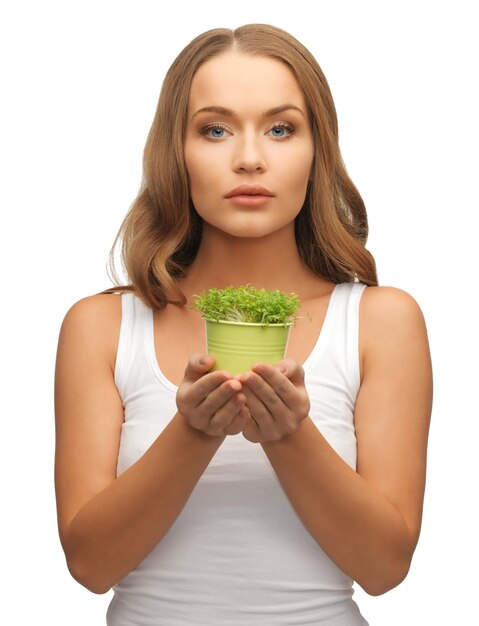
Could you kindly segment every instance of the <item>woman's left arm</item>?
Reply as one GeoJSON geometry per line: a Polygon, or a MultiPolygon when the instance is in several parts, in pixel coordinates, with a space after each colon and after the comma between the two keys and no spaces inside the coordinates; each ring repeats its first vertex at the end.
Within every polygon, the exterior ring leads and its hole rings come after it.
{"type": "Polygon", "coordinates": [[[293,359],[284,359],[285,373],[264,364],[240,378],[253,417],[261,412],[258,407],[268,408],[269,416],[280,429],[282,422],[287,423],[285,434],[276,440],[271,440],[271,419],[250,421],[243,431],[245,437],[261,444],[294,508],[311,534],[335,563],[372,595],[380,595],[398,585],[407,574],[420,533],[425,482],[427,441],[432,407],[432,367],[425,320],[416,301],[404,291],[389,287],[370,287],[364,291],[360,304],[361,334],[367,348],[364,352],[363,377],[355,405],[355,425],[357,441],[357,471],[353,470],[333,449],[308,416],[300,415],[304,408],[304,371],[293,359]],[[295,413],[294,402],[300,409],[295,413]]]}

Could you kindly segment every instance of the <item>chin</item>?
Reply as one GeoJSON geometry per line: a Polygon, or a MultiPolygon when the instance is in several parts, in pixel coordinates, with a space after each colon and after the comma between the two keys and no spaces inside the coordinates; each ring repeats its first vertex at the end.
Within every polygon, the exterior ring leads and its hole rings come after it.
{"type": "Polygon", "coordinates": [[[250,229],[238,229],[238,231],[232,232],[228,232],[229,235],[237,239],[263,239],[272,235],[280,229],[271,230],[259,229],[250,229]]]}
{"type": "MultiPolygon", "coordinates": [[[[279,223],[272,220],[272,215],[268,215],[264,212],[261,214],[258,211],[254,212],[231,215],[219,222],[210,222],[203,217],[204,227],[209,228],[219,234],[237,239],[247,238],[248,239],[258,239],[266,237],[291,226],[291,222],[279,223]]],[[[292,222],[294,222],[294,216],[292,216],[292,222]]]]}

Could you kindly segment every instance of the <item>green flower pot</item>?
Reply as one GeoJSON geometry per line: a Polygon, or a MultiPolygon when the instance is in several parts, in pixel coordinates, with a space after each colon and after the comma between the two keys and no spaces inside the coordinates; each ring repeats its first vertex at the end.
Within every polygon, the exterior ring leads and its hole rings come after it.
{"type": "Polygon", "coordinates": [[[216,359],[213,370],[228,370],[232,375],[242,374],[250,370],[255,363],[262,362],[274,365],[285,357],[292,322],[286,323],[265,325],[257,323],[247,323],[228,321],[217,321],[205,319],[206,332],[207,352],[216,359]]]}

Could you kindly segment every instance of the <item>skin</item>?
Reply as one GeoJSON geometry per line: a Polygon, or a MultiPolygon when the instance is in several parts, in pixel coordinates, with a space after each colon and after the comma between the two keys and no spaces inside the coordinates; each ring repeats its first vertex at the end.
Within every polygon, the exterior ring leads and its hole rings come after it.
{"type": "MultiPolygon", "coordinates": [[[[55,379],[56,450],[55,475],[60,536],[72,576],[91,591],[104,593],[130,572],[149,554],[176,520],[197,483],[226,436],[236,434],[262,446],[289,499],[308,531],[339,568],[375,596],[399,584],[406,576],[420,532],[425,479],[427,438],[432,406],[432,369],[425,321],[417,302],[403,290],[387,287],[367,287],[360,300],[360,344],[363,348],[362,378],[354,410],[358,463],[355,471],[332,448],[309,416],[310,405],[301,365],[289,357],[276,365],[259,364],[234,380],[227,372],[211,372],[212,358],[201,364],[199,352],[190,356],[177,396],[178,411],[147,451],[119,477],[115,472],[125,411],[113,378],[121,319],[121,299],[110,295],[95,295],[77,302],[66,315],[60,332],[55,379]]],[[[210,287],[250,282],[260,287],[297,292],[302,302],[329,290],[331,284],[311,274],[299,258],[294,239],[294,220],[304,201],[313,156],[311,130],[300,114],[286,112],[265,121],[260,112],[289,101],[306,111],[301,91],[288,67],[270,59],[248,57],[234,52],[214,58],[200,68],[194,79],[190,95],[185,155],[193,202],[205,225],[200,250],[181,286],[190,304],[192,295],[210,287]],[[276,194],[270,203],[260,208],[237,207],[223,198],[227,192],[241,183],[261,183],[276,194]],[[191,120],[196,109],[213,104],[235,109],[239,115],[235,120],[212,114],[191,120]],[[277,140],[270,129],[283,120],[296,127],[291,139],[277,140]],[[220,123],[228,129],[218,140],[208,140],[200,131],[208,124],[220,123]]]]}
{"type": "MultiPolygon", "coordinates": [[[[307,268],[300,259],[294,235],[294,222],[304,203],[314,155],[314,144],[305,101],[295,76],[282,62],[264,57],[253,57],[236,52],[228,52],[209,61],[199,68],[193,79],[190,91],[184,153],[193,204],[203,220],[203,236],[197,256],[181,286],[187,298],[212,285],[221,286],[250,282],[259,287],[298,292],[298,284],[303,291],[300,300],[305,301],[309,291],[317,291],[322,281],[307,268]],[[274,193],[274,198],[266,205],[259,207],[245,207],[236,205],[224,197],[232,189],[243,183],[262,185],[274,193]],[[219,105],[237,112],[237,117],[211,112],[196,112],[211,105],[219,105]],[[262,112],[286,103],[299,107],[265,118],[262,112]],[[288,264],[278,263],[278,259],[286,259],[288,264]]],[[[257,397],[247,385],[235,388],[246,396],[248,406],[230,427],[212,422],[208,427],[212,433],[215,427],[221,427],[226,434],[236,434],[239,422],[244,436],[254,442],[273,440],[292,431],[310,410],[301,367],[297,366],[290,379],[280,374],[275,382],[287,393],[292,409],[281,412],[281,420],[263,419],[261,427],[252,417],[249,408],[258,406],[257,397]]],[[[262,365],[258,364],[255,373],[260,374],[262,365]]],[[[258,380],[251,373],[250,382],[258,380]]]]}
{"type": "MultiPolygon", "coordinates": [[[[312,535],[343,571],[347,572],[371,594],[381,594],[400,583],[407,574],[420,531],[424,490],[427,440],[432,404],[432,368],[424,318],[415,300],[403,290],[375,286],[365,291],[361,304],[361,341],[366,343],[362,380],[355,407],[355,424],[358,450],[357,471],[347,466],[314,425],[308,414],[310,407],[302,366],[292,359],[285,359],[275,366],[257,363],[251,371],[236,377],[247,402],[240,416],[245,421],[242,433],[249,441],[261,444],[293,506],[312,535]]],[[[303,202],[313,157],[311,128],[301,115],[288,112],[288,121],[295,122],[296,132],[282,143],[271,137],[271,124],[260,116],[262,110],[290,101],[305,111],[305,102],[293,74],[281,63],[265,58],[252,58],[232,51],[205,64],[196,75],[190,94],[190,113],[185,152],[193,202],[204,221],[204,238],[189,278],[199,286],[237,284],[244,282],[291,291],[312,277],[299,258],[294,239],[294,220],[303,202]],[[241,182],[262,183],[278,195],[261,210],[233,207],[222,195],[241,182]],[[214,104],[236,109],[240,114],[237,119],[224,119],[210,113],[193,121],[191,116],[198,108],[214,104]],[[213,133],[222,138],[209,142],[200,132],[205,124],[224,123],[228,131],[213,133]]]]}
{"type": "Polygon", "coordinates": [[[294,220],[304,203],[313,157],[313,139],[303,96],[294,75],[283,63],[272,59],[231,52],[214,58],[199,68],[191,84],[184,152],[185,162],[189,177],[191,198],[198,213],[203,218],[203,236],[197,256],[182,287],[188,295],[194,290],[213,285],[222,286],[250,281],[258,287],[296,291],[300,283],[304,292],[310,287],[317,289],[319,279],[300,260],[294,237],[294,220]],[[261,184],[276,194],[269,203],[261,207],[241,207],[223,197],[239,184],[261,184]],[[196,113],[199,109],[211,105],[220,105],[238,112],[238,119],[214,113],[196,113]],[[297,105],[303,111],[288,110],[266,119],[261,114],[268,109],[287,103],[297,105]],[[279,122],[294,126],[294,133],[284,129],[273,129],[279,122]],[[202,134],[206,126],[219,124],[226,129],[210,130],[202,134]],[[288,258],[288,264],[278,263],[278,259],[288,258]]]}

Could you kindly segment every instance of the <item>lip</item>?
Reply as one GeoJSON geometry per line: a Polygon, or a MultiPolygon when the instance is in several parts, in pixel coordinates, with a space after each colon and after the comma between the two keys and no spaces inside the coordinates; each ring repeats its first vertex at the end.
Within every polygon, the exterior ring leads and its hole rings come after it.
{"type": "Polygon", "coordinates": [[[272,196],[268,195],[236,195],[229,198],[230,202],[238,205],[245,206],[253,207],[260,206],[272,201],[272,196]]]}
{"type": "Polygon", "coordinates": [[[252,196],[271,197],[274,195],[271,191],[264,187],[260,185],[247,185],[243,184],[231,190],[224,198],[230,198],[238,196],[252,196]]]}

